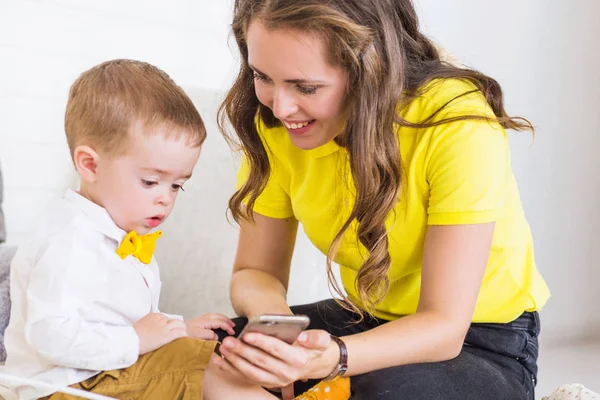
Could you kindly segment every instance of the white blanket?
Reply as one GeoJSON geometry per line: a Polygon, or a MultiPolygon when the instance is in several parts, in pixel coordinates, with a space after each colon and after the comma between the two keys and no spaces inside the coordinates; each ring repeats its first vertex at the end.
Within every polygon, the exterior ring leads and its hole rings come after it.
{"type": "Polygon", "coordinates": [[[600,400],[600,394],[591,391],[580,384],[568,384],[562,386],[557,389],[550,395],[542,398],[542,400],[594,400],[592,399],[600,400]]]}

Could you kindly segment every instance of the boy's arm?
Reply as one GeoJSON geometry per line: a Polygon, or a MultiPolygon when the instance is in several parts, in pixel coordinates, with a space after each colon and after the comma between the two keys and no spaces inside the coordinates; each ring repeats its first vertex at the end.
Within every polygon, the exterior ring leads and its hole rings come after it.
{"type": "Polygon", "coordinates": [[[174,314],[170,314],[162,312],[161,313],[161,314],[171,319],[177,319],[183,321],[185,321],[184,320],[183,316],[174,314]]]}
{"type": "MultiPolygon", "coordinates": [[[[79,309],[84,306],[74,293],[84,290],[94,290],[94,277],[85,273],[86,269],[81,264],[82,256],[80,252],[85,251],[85,244],[77,242],[76,237],[71,240],[62,238],[51,242],[30,271],[27,288],[27,320],[25,328],[26,341],[43,358],[56,365],[72,368],[95,370],[108,370],[124,368],[136,363],[139,353],[139,339],[133,327],[124,325],[110,325],[103,323],[87,321],[80,317],[79,309]]],[[[94,262],[91,256],[88,262],[94,262]]]]}

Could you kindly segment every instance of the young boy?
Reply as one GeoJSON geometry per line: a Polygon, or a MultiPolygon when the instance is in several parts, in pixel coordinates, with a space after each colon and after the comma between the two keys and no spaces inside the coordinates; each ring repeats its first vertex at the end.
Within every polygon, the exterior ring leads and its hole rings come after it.
{"type": "MultiPolygon", "coordinates": [[[[189,98],[164,72],[146,63],[128,60],[115,60],[103,63],[83,73],[71,87],[65,118],[65,130],[73,162],[81,179],[79,192],[69,191],[51,206],[32,231],[29,240],[20,247],[12,263],[11,276],[12,316],[5,337],[7,352],[6,371],[16,376],[63,387],[67,386],[121,399],[202,399],[204,392],[207,399],[275,399],[264,389],[218,371],[208,360],[213,357],[217,336],[212,330],[219,328],[233,334],[233,322],[223,315],[209,313],[187,322],[178,316],[161,313],[158,308],[161,282],[153,250],[161,232],[154,231],[170,214],[178,194],[192,174],[206,134],[202,119],[189,98]]],[[[24,385],[16,388],[19,398],[74,399],[71,395],[24,385]]]]}
{"type": "MultiPolygon", "coordinates": [[[[146,63],[126,60],[104,62],[82,74],[70,89],[65,119],[67,139],[75,167],[81,179],[79,192],[68,191],[64,197],[53,204],[15,256],[11,273],[12,313],[6,336],[7,357],[6,368],[8,373],[60,386],[72,386],[118,398],[201,398],[203,373],[215,347],[217,336],[211,329],[222,328],[233,334],[233,323],[225,316],[211,313],[186,322],[179,316],[160,313],[158,308],[161,283],[157,263],[152,253],[160,232],[149,233],[169,216],[179,192],[192,173],[206,135],[203,121],[189,98],[164,72],[146,63]]],[[[21,385],[17,390],[20,398],[35,398],[51,395],[53,400],[66,396],[21,385]]]]}

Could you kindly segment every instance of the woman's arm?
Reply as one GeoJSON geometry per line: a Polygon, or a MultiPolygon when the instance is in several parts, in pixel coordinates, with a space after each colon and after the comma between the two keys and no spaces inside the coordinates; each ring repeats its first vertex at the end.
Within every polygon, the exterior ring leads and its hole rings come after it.
{"type": "Polygon", "coordinates": [[[295,219],[276,219],[263,216],[255,213],[255,223],[242,222],[240,226],[239,242],[231,282],[231,299],[233,307],[238,315],[248,317],[263,313],[291,314],[286,298],[291,262],[297,233],[298,223],[295,219]]]}
{"type": "MultiPolygon", "coordinates": [[[[469,225],[433,226],[428,229],[423,264],[421,294],[419,305],[416,313],[359,334],[344,337],[349,356],[347,375],[351,376],[389,367],[414,363],[442,361],[456,357],[461,350],[465,336],[470,324],[489,255],[494,229],[494,223],[469,225]]],[[[339,347],[322,331],[308,331],[303,335],[306,340],[298,345],[291,346],[274,338],[257,334],[247,335],[244,340],[251,345],[246,345],[234,338],[227,338],[224,342],[226,360],[219,360],[220,367],[243,376],[266,387],[284,386],[298,379],[326,377],[336,366],[339,360],[339,347]]]]}
{"type": "MultiPolygon", "coordinates": [[[[415,363],[442,361],[456,357],[460,353],[466,333],[470,325],[488,259],[494,231],[494,223],[471,225],[439,226],[430,226],[425,241],[420,302],[416,313],[386,324],[366,332],[350,336],[344,338],[349,353],[348,376],[393,366],[415,363]]],[[[338,361],[334,358],[332,366],[338,361]]]]}

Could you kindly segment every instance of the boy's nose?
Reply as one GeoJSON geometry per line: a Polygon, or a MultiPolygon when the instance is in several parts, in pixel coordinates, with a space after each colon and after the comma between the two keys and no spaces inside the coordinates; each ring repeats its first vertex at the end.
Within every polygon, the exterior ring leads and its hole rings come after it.
{"type": "Polygon", "coordinates": [[[156,199],[156,203],[163,206],[167,206],[170,205],[172,200],[171,199],[170,193],[163,193],[156,199]]]}

